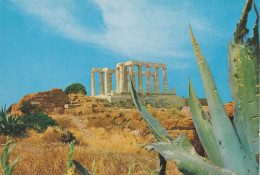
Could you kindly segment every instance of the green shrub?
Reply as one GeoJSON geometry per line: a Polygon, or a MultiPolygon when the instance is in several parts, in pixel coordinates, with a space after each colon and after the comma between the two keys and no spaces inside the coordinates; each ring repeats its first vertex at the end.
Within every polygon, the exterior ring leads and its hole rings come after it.
{"type": "Polygon", "coordinates": [[[39,110],[38,105],[34,105],[29,102],[27,102],[23,104],[22,107],[19,108],[19,109],[23,114],[27,114],[27,115],[32,113],[36,113],[40,112],[40,108],[39,110]]]}
{"type": "Polygon", "coordinates": [[[53,126],[57,125],[57,124],[56,120],[52,119],[52,118],[45,114],[39,113],[33,113],[35,114],[26,115],[22,117],[22,121],[26,124],[26,128],[29,129],[33,129],[37,131],[38,132],[44,132],[49,126],[53,126]]]}
{"type": "Polygon", "coordinates": [[[68,94],[73,94],[71,93],[78,94],[82,94],[87,95],[87,92],[85,86],[81,85],[83,84],[78,83],[74,83],[70,85],[65,89],[64,93],[65,92],[68,96],[68,94]]]}
{"type": "Polygon", "coordinates": [[[21,116],[12,115],[8,116],[7,115],[6,109],[2,108],[0,112],[0,133],[1,135],[12,136],[19,136],[25,133],[26,126],[25,125],[21,119],[22,119],[21,116]]]}

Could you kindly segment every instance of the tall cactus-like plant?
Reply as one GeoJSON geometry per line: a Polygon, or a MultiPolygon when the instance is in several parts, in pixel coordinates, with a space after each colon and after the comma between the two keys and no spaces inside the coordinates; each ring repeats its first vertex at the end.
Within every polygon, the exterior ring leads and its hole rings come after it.
{"type": "Polygon", "coordinates": [[[5,145],[1,158],[1,167],[4,175],[11,175],[13,171],[14,166],[19,162],[20,156],[11,164],[11,167],[9,164],[9,157],[11,153],[12,149],[13,150],[15,146],[15,144],[9,149],[10,144],[14,141],[13,140],[9,140],[5,145]]]}
{"type": "Polygon", "coordinates": [[[73,164],[75,165],[75,169],[79,171],[78,172],[82,175],[90,175],[89,171],[80,163],[77,161],[72,159],[73,151],[74,151],[74,147],[75,139],[74,141],[70,142],[69,147],[69,151],[67,163],[67,172],[63,175],[74,175],[74,171],[73,164]]]}
{"type": "Polygon", "coordinates": [[[169,136],[167,132],[151,114],[147,111],[138,98],[132,84],[130,87],[132,96],[137,107],[152,133],[158,141],[158,143],[153,143],[148,147],[154,149],[167,160],[175,162],[182,174],[194,174],[198,175],[205,174],[229,174],[256,175],[260,172],[258,163],[259,155],[259,63],[260,55],[258,27],[259,17],[256,7],[252,0],[247,0],[243,13],[235,31],[233,44],[228,43],[229,81],[235,106],[235,111],[234,128],[227,115],[218,93],[209,67],[194,37],[190,28],[191,37],[196,59],[200,72],[208,102],[210,112],[210,116],[205,112],[201,106],[193,88],[189,80],[189,102],[193,121],[200,139],[209,157],[210,163],[203,158],[197,155],[194,149],[187,140],[183,134],[174,140],[169,136]],[[244,41],[245,35],[249,32],[246,27],[248,14],[253,4],[257,16],[254,28],[253,37],[244,41]]]}

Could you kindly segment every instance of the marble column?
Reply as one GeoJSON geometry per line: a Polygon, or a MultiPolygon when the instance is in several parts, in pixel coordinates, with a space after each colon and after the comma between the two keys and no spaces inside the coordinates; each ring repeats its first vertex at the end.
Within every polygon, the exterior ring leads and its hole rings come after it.
{"type": "Polygon", "coordinates": [[[104,83],[103,76],[103,72],[102,71],[98,73],[100,73],[100,94],[104,94],[104,83]]]}
{"type": "Polygon", "coordinates": [[[128,75],[127,66],[124,66],[124,81],[123,92],[128,92],[128,75]]]}
{"type": "Polygon", "coordinates": [[[138,65],[138,91],[139,93],[143,93],[143,89],[142,76],[142,66],[138,65]]]}
{"type": "Polygon", "coordinates": [[[133,69],[133,65],[129,65],[129,75],[131,76],[132,80],[132,81],[134,88],[136,88],[135,85],[135,77],[133,69]]]}
{"type": "Polygon", "coordinates": [[[160,93],[159,84],[159,69],[158,71],[159,68],[158,67],[154,67],[155,69],[154,84],[154,93],[160,93]]]}
{"type": "Polygon", "coordinates": [[[146,89],[147,93],[151,93],[151,80],[150,71],[150,67],[146,66],[146,71],[147,69],[146,73],[147,71],[146,78],[146,89]]]}
{"type": "Polygon", "coordinates": [[[165,66],[163,69],[163,93],[168,93],[167,84],[167,71],[166,73],[167,68],[165,66]]]}
{"type": "Polygon", "coordinates": [[[124,90],[124,78],[125,80],[124,71],[124,64],[120,64],[119,67],[119,91],[121,94],[124,90]]]}
{"type": "Polygon", "coordinates": [[[93,71],[91,71],[91,96],[95,96],[95,72],[93,71]]]}
{"type": "Polygon", "coordinates": [[[105,75],[105,79],[104,77],[105,83],[105,94],[109,93],[109,73],[108,68],[104,68],[103,70],[105,75]]]}
{"type": "Polygon", "coordinates": [[[115,71],[116,83],[116,92],[120,92],[120,80],[119,67],[116,67],[115,71]]]}
{"type": "Polygon", "coordinates": [[[108,75],[109,73],[108,78],[108,92],[109,94],[112,90],[112,71],[108,71],[108,75]]]}

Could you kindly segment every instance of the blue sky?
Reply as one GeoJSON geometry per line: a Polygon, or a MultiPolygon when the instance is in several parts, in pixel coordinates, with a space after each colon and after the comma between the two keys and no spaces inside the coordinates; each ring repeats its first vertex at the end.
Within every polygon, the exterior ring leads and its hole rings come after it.
{"type": "MultiPolygon", "coordinates": [[[[246,0],[213,0],[209,1],[199,0],[187,0],[183,1],[169,0],[76,0],[0,0],[0,106],[16,103],[26,94],[49,90],[53,88],[65,88],[72,83],[83,83],[90,95],[90,72],[92,67],[107,68],[114,68],[117,63],[133,60],[159,62],[167,64],[168,88],[175,87],[177,95],[188,97],[188,77],[189,77],[199,97],[205,97],[202,84],[193,52],[188,29],[190,23],[194,34],[212,70],[219,92],[224,103],[231,101],[231,95],[227,78],[227,41],[233,38],[233,34],[245,4],[246,0]]],[[[248,29],[251,29],[255,20],[255,13],[250,13],[248,29]]],[[[257,6],[259,10],[259,0],[257,6]]]]}

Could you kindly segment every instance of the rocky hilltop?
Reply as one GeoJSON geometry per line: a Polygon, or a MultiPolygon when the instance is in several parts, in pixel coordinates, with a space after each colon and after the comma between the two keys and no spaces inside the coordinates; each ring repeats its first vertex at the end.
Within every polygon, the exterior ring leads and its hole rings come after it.
{"type": "Polygon", "coordinates": [[[64,105],[69,102],[69,100],[68,96],[64,93],[62,89],[56,88],[55,88],[49,91],[35,93],[26,95],[21,99],[19,100],[18,104],[15,104],[11,106],[11,114],[15,114],[20,115],[22,114],[20,110],[18,109],[20,108],[25,104],[29,102],[30,103],[33,105],[36,105],[42,110],[40,111],[49,114],[63,114],[64,112],[64,105]]]}
{"type": "MultiPolygon", "coordinates": [[[[128,130],[135,134],[135,135],[144,137],[150,142],[155,140],[135,107],[126,103],[111,103],[104,99],[99,99],[85,95],[79,94],[72,94],[66,95],[62,89],[52,89],[51,91],[41,92],[27,95],[22,98],[19,103],[12,106],[12,114],[21,114],[20,107],[27,102],[38,105],[42,112],[46,113],[54,117],[60,116],[69,118],[73,117],[78,119],[88,128],[102,128],[109,132],[113,130],[117,131],[128,130]]],[[[173,138],[179,137],[179,134],[184,133],[200,155],[204,155],[204,151],[200,142],[194,126],[192,120],[189,108],[188,106],[182,108],[182,110],[171,108],[153,108],[149,104],[145,106],[149,111],[166,129],[173,138]]],[[[229,116],[233,116],[233,103],[229,103],[224,106],[228,109],[229,116]]],[[[208,113],[208,107],[204,107],[208,113]]]]}

